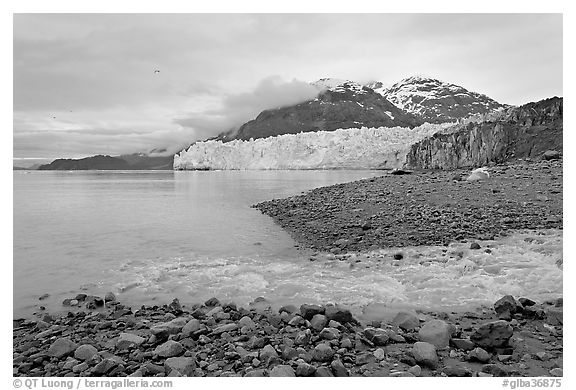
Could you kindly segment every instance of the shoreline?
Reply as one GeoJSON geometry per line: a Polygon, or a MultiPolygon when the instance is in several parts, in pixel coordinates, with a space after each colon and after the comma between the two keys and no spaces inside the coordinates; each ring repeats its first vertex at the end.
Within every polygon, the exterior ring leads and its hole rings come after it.
{"type": "Polygon", "coordinates": [[[257,203],[252,206],[271,218],[284,229],[304,248],[338,254],[352,251],[375,250],[382,248],[427,245],[445,245],[455,241],[493,238],[506,235],[510,230],[563,228],[562,201],[563,196],[562,177],[562,161],[535,161],[529,160],[489,167],[490,176],[487,180],[465,181],[470,169],[417,171],[407,175],[389,175],[314,189],[304,194],[257,203]]]}
{"type": "Polygon", "coordinates": [[[491,307],[463,313],[416,311],[401,311],[386,319],[360,324],[347,308],[337,305],[286,305],[275,311],[265,298],[256,298],[246,309],[231,303],[222,303],[215,298],[189,308],[181,305],[176,298],[170,305],[144,306],[133,310],[116,301],[114,296],[107,293],[107,300],[82,294],[80,302],[86,309],[60,316],[45,314],[42,319],[14,321],[13,338],[13,376],[96,376],[118,377],[171,376],[403,376],[563,376],[563,298],[538,303],[526,298],[503,297],[491,307]]]}

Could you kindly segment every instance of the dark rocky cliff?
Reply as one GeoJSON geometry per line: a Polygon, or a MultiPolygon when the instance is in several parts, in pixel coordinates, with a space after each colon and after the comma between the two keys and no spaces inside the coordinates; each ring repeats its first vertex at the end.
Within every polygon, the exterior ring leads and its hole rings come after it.
{"type": "Polygon", "coordinates": [[[450,169],[464,167],[482,166],[492,162],[497,163],[518,158],[538,157],[548,150],[562,151],[563,142],[562,138],[563,126],[563,98],[554,97],[542,101],[508,109],[499,119],[494,121],[457,125],[449,131],[438,133],[413,145],[407,156],[407,166],[411,168],[434,169],[450,169]]]}

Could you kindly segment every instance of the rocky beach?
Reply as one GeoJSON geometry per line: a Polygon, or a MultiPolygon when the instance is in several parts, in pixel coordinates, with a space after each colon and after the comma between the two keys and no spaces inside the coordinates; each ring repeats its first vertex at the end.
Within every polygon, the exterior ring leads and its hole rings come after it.
{"type": "MultiPolygon", "coordinates": [[[[188,307],[175,299],[171,304],[133,308],[125,306],[110,292],[104,298],[83,294],[64,300],[61,314],[36,313],[36,318],[14,320],[13,341],[14,349],[13,366],[14,376],[197,376],[500,376],[563,376],[563,300],[561,296],[540,302],[524,297],[504,296],[493,304],[462,312],[417,310],[400,310],[378,319],[356,318],[348,308],[335,304],[316,305],[299,302],[278,308],[261,296],[244,308],[214,299],[188,307]]],[[[444,245],[454,241],[468,243],[472,250],[491,251],[477,243],[523,229],[562,229],[562,165],[560,159],[517,161],[489,167],[489,179],[468,181],[469,170],[443,171],[395,171],[376,178],[316,189],[302,195],[261,203],[254,206],[272,217],[293,235],[301,247],[314,250],[311,260],[320,261],[338,256],[341,260],[380,248],[427,245],[444,245]]],[[[394,261],[402,261],[402,254],[397,254],[394,261]]]]}
{"type": "Polygon", "coordinates": [[[214,298],[203,303],[184,308],[176,298],[170,305],[129,308],[116,301],[113,294],[107,294],[106,299],[82,294],[64,302],[71,311],[61,316],[46,314],[35,320],[14,320],[14,376],[106,376],[110,377],[239,376],[339,376],[419,377],[425,376],[562,376],[563,310],[562,298],[541,303],[525,298],[503,297],[492,306],[465,313],[400,311],[390,322],[374,321],[360,324],[346,308],[335,305],[286,305],[275,311],[265,298],[256,298],[246,309],[214,298]]]}

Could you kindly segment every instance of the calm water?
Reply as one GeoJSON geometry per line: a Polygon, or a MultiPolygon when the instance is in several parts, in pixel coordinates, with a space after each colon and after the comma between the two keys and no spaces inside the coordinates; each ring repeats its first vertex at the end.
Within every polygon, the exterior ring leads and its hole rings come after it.
{"type": "Polygon", "coordinates": [[[212,296],[245,304],[262,295],[275,303],[336,302],[351,305],[356,312],[371,304],[393,307],[412,306],[432,308],[465,309],[495,300],[506,294],[542,299],[562,296],[562,272],[555,264],[562,256],[562,231],[520,232],[504,239],[480,243],[491,247],[492,253],[468,250],[470,244],[453,244],[449,247],[402,248],[405,257],[401,262],[394,262],[392,256],[396,249],[375,252],[357,264],[331,259],[310,262],[307,255],[295,249],[293,240],[269,218],[249,206],[259,201],[293,195],[318,187],[382,174],[377,171],[233,171],[187,172],[119,171],[77,172],[14,172],[14,316],[28,316],[42,304],[52,310],[62,309],[61,301],[82,292],[99,295],[112,290],[122,302],[132,305],[167,303],[177,296],[183,304],[200,302],[212,296]],[[39,302],[38,297],[45,293],[51,294],[48,299],[39,302]]]}

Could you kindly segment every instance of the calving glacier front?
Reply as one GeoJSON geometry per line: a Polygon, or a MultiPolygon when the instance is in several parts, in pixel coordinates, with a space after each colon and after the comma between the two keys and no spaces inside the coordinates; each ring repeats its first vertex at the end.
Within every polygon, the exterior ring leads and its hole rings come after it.
{"type": "Polygon", "coordinates": [[[426,124],[411,129],[401,127],[385,128],[356,128],[283,135],[246,141],[236,140],[230,142],[212,141],[197,142],[174,156],[174,170],[245,170],[288,169],[357,169],[398,168],[403,166],[411,145],[431,135],[452,125],[452,124],[426,124]]]}

